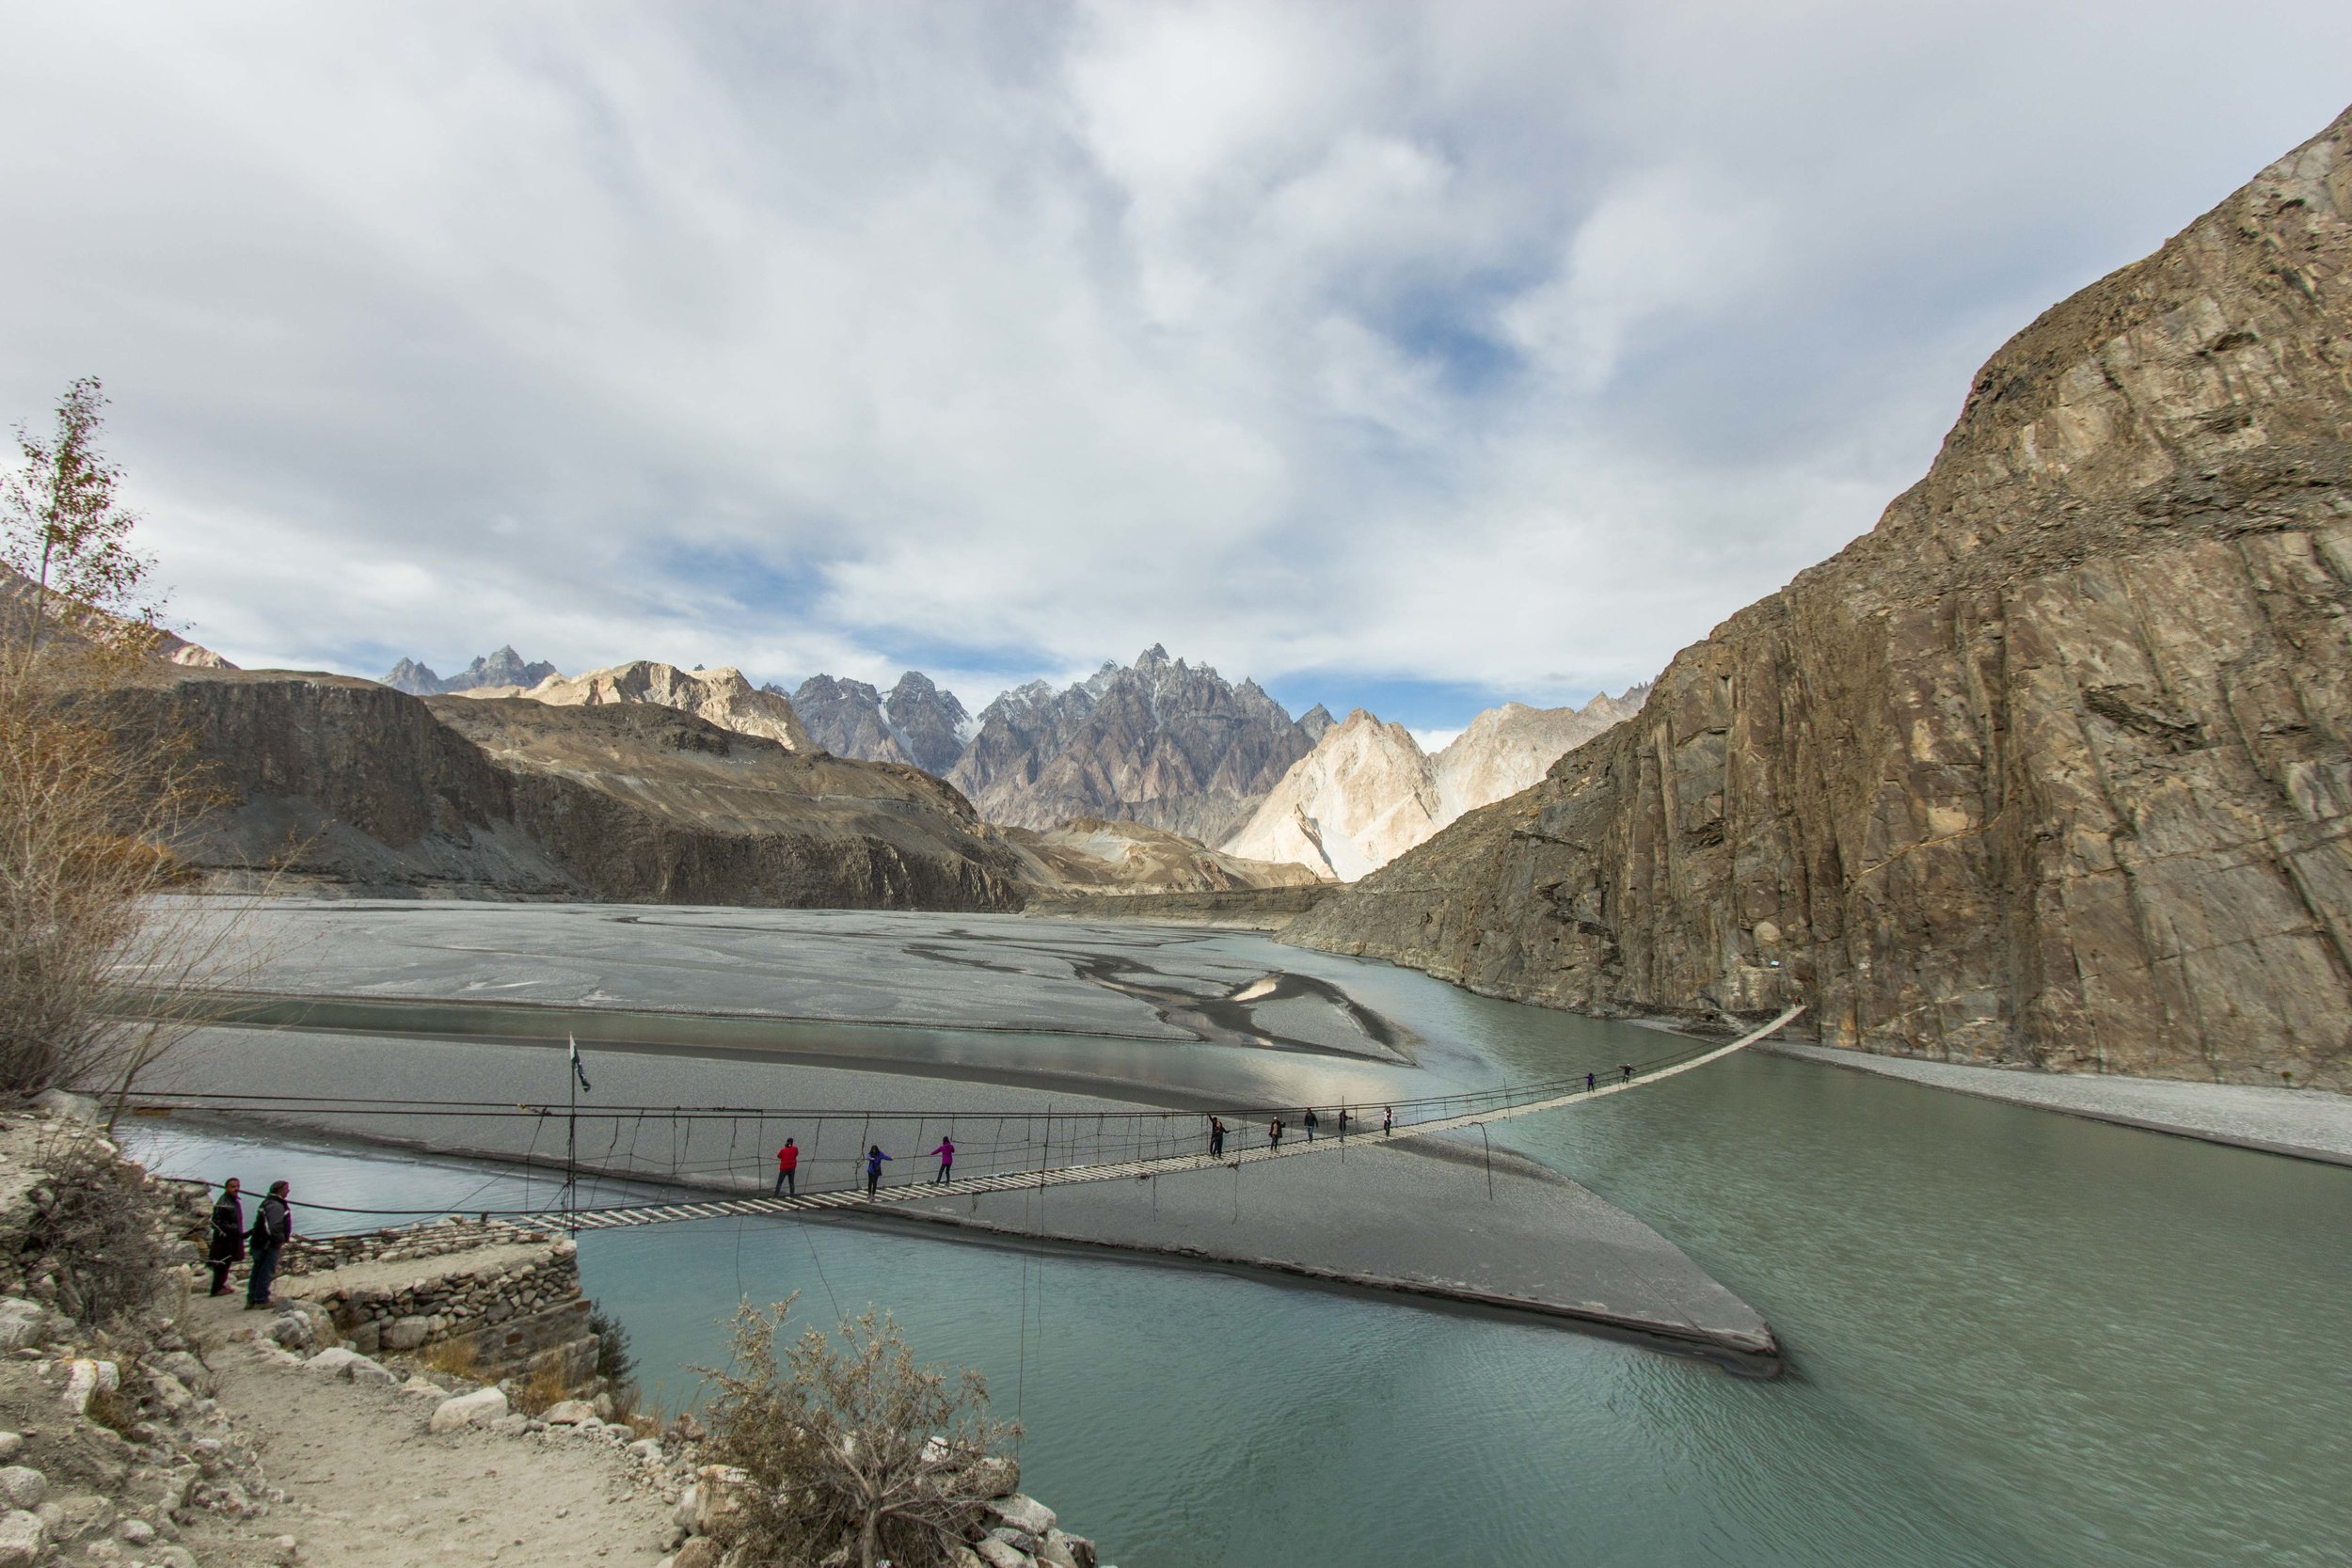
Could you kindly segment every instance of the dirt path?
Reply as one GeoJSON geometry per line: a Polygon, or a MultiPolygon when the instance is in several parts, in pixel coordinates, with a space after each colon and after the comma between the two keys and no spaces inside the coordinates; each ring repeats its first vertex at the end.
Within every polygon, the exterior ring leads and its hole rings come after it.
{"type": "Polygon", "coordinates": [[[469,1430],[435,1436],[425,1429],[437,1399],[379,1385],[358,1385],[290,1365],[239,1335],[263,1315],[243,1316],[227,1301],[199,1304],[222,1410],[257,1449],[271,1483],[288,1496],[262,1519],[237,1523],[207,1521],[190,1528],[187,1541],[204,1565],[276,1561],[273,1541],[294,1536],[303,1562],[340,1568],[447,1568],[495,1561],[651,1568],[664,1556],[673,1533],[668,1500],[646,1485],[620,1448],[596,1439],[469,1430]]]}

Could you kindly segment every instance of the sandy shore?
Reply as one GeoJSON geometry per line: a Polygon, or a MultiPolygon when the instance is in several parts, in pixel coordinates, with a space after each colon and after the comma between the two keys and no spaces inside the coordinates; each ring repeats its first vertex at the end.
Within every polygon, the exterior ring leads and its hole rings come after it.
{"type": "Polygon", "coordinates": [[[2042,1073],[1875,1054],[1834,1048],[1773,1042],[1757,1049],[2022,1105],[2293,1157],[2352,1166],[2352,1097],[2318,1091],[2112,1076],[2042,1073]]]}

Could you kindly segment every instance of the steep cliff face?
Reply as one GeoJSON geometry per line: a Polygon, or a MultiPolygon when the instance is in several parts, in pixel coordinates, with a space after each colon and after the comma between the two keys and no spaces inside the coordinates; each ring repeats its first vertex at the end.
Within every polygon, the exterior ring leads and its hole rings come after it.
{"type": "Polygon", "coordinates": [[[1187,838],[1133,823],[1079,818],[1048,832],[1016,828],[1000,830],[1005,840],[1031,864],[1032,879],[1042,889],[1068,893],[1134,895],[1228,892],[1317,885],[1323,880],[1303,865],[1263,862],[1212,850],[1187,838]]]}
{"type": "Polygon", "coordinates": [[[1483,810],[1301,919],[1287,940],[1392,958],[1493,993],[1594,1010],[1751,1016],[1802,999],[1827,1040],[1867,1050],[2052,1068],[2352,1088],[2352,113],[2162,247],[2048,311],[1987,362],[1930,474],[1890,506],[1874,531],[1677,657],[1638,718],[1566,756],[1536,788],[1483,810]]]}
{"type": "Polygon", "coordinates": [[[1025,896],[1024,861],[982,826],[953,789],[916,770],[803,754],[652,702],[555,706],[532,701],[447,695],[421,702],[373,683],[335,676],[266,672],[191,674],[114,694],[124,717],[190,735],[230,804],[184,851],[195,863],[227,872],[280,864],[294,875],[373,890],[687,903],[985,910],[1018,909],[1025,896]]]}
{"type": "Polygon", "coordinates": [[[1154,645],[1128,668],[1107,663],[1093,677],[1057,692],[1041,681],[1005,693],[982,712],[978,734],[948,776],[990,821],[1043,830],[1082,816],[1132,821],[1214,844],[1228,838],[1313,741],[1276,701],[1249,680],[1231,686],[1208,666],[1190,666],[1154,645]]]}

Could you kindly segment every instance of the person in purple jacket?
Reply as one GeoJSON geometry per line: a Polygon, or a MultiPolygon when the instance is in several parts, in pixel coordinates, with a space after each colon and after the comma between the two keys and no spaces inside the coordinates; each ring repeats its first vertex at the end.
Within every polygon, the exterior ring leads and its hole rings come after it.
{"type": "Polygon", "coordinates": [[[867,1189],[869,1199],[875,1196],[882,1176],[882,1164],[893,1158],[881,1150],[878,1144],[869,1147],[866,1162],[867,1189]]]}
{"type": "Polygon", "coordinates": [[[938,1173],[934,1180],[935,1184],[950,1181],[956,1149],[951,1138],[944,1136],[940,1145],[930,1153],[940,1161],[938,1173]]]}

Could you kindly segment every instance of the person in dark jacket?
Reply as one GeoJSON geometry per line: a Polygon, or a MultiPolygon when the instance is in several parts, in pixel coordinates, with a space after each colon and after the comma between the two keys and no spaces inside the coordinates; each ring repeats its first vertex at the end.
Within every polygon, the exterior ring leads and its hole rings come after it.
{"type": "Polygon", "coordinates": [[[1284,1124],[1278,1116],[1270,1120],[1268,1130],[1268,1145],[1270,1148],[1279,1150],[1279,1146],[1284,1132],[1284,1124]]]}
{"type": "Polygon", "coordinates": [[[239,1179],[231,1177],[223,1183],[221,1195],[211,1212],[207,1260],[213,1274],[209,1294],[215,1297],[228,1293],[228,1275],[232,1266],[246,1259],[245,1231],[239,1179]]]}
{"type": "Polygon", "coordinates": [[[882,1164],[893,1158],[880,1149],[879,1145],[869,1146],[866,1161],[867,1189],[869,1199],[875,1196],[882,1175],[882,1164]]]}
{"type": "Polygon", "coordinates": [[[1221,1158],[1226,1131],[1220,1117],[1213,1115],[1209,1117],[1210,1136],[1209,1153],[1213,1159],[1221,1158]]]}
{"type": "Polygon", "coordinates": [[[1316,1112],[1311,1107],[1307,1107],[1303,1113],[1302,1122],[1309,1143],[1314,1142],[1316,1136],[1319,1121],[1316,1112]]]}
{"type": "Polygon", "coordinates": [[[265,1309],[271,1303],[270,1294],[280,1254],[292,1236],[290,1184],[282,1180],[272,1183],[259,1209],[248,1237],[252,1260],[246,1307],[248,1310],[265,1309]]]}

